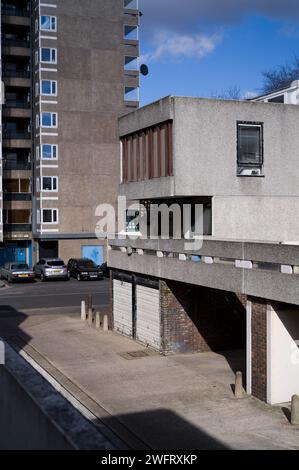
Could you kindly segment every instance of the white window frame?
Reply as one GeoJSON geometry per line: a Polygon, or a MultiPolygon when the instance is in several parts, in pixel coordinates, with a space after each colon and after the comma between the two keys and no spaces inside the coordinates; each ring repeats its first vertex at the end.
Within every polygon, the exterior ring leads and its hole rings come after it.
{"type": "Polygon", "coordinates": [[[41,111],[40,122],[40,126],[43,128],[53,128],[57,129],[58,127],[58,113],[54,112],[43,111],[42,113],[41,111]],[[50,114],[51,116],[51,124],[49,125],[44,125],[43,122],[43,115],[45,115],[46,114],[50,114]],[[56,116],[56,124],[53,124],[53,116],[56,116]]]}
{"type": "Polygon", "coordinates": [[[59,223],[59,212],[58,208],[53,208],[55,209],[49,208],[43,208],[41,211],[41,223],[44,225],[58,225],[59,223]],[[51,211],[51,217],[52,221],[50,222],[45,222],[44,219],[44,211],[51,211]],[[54,212],[56,212],[56,221],[52,220],[54,219],[53,214],[54,216],[54,212]]]}
{"type": "Polygon", "coordinates": [[[57,64],[57,48],[43,47],[41,47],[40,50],[40,61],[41,63],[50,64],[57,64]],[[42,50],[43,50],[46,49],[50,50],[50,56],[51,60],[50,61],[46,61],[42,60],[42,50]],[[54,50],[55,52],[55,60],[52,60],[53,52],[54,50]]]}
{"type": "Polygon", "coordinates": [[[41,159],[44,160],[49,161],[54,160],[58,160],[58,146],[57,144],[53,144],[43,143],[41,147],[41,159]],[[43,148],[46,144],[47,145],[51,147],[51,157],[49,158],[45,158],[43,155],[43,148]],[[56,155],[54,158],[54,148],[56,148],[56,155]]]}
{"type": "Polygon", "coordinates": [[[40,16],[39,27],[40,27],[40,31],[53,32],[57,32],[57,16],[47,15],[48,14],[44,14],[40,16]],[[50,29],[44,28],[42,26],[42,18],[43,16],[51,18],[50,19],[50,29]],[[52,22],[53,18],[55,21],[55,28],[52,28],[52,22]]]}
{"type": "Polygon", "coordinates": [[[59,188],[58,184],[59,180],[58,176],[43,176],[41,179],[41,191],[44,192],[48,193],[53,192],[58,192],[58,188],[59,188]],[[51,180],[51,187],[53,188],[53,181],[56,180],[56,189],[45,189],[43,187],[43,179],[46,178],[50,178],[51,180]]]}
{"type": "Polygon", "coordinates": [[[40,91],[40,95],[45,96],[57,96],[57,88],[58,84],[57,80],[43,79],[42,79],[40,83],[40,88],[39,86],[40,91]],[[43,82],[50,82],[51,93],[44,93],[43,90],[43,82]],[[55,93],[52,92],[53,88],[53,84],[55,84],[55,93]]]}

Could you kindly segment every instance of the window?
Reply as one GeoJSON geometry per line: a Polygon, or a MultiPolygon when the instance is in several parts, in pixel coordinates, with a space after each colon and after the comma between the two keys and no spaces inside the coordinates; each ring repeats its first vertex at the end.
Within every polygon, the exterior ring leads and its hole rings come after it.
{"type": "Polygon", "coordinates": [[[55,128],[57,128],[57,113],[47,112],[42,112],[41,115],[41,123],[42,127],[55,128]]]}
{"type": "Polygon", "coordinates": [[[49,63],[56,64],[57,62],[57,49],[53,48],[41,48],[41,62],[45,63],[49,63]]]}
{"type": "Polygon", "coordinates": [[[35,151],[36,159],[36,160],[40,160],[40,148],[41,147],[37,146],[35,151]]]}
{"type": "Polygon", "coordinates": [[[39,119],[39,115],[36,115],[36,129],[39,129],[40,123],[39,119]]]}
{"type": "Polygon", "coordinates": [[[54,192],[58,191],[58,177],[43,177],[42,180],[42,191],[50,191],[54,192]]]}
{"type": "Polygon", "coordinates": [[[263,123],[239,122],[237,124],[237,142],[238,146],[237,151],[237,163],[238,169],[237,174],[241,176],[259,176],[262,174],[263,158],[263,123]]]}
{"type": "Polygon", "coordinates": [[[53,159],[57,159],[58,157],[58,147],[57,145],[49,144],[43,144],[42,147],[42,159],[47,160],[53,159]]]}
{"type": "Polygon", "coordinates": [[[43,31],[57,31],[57,17],[53,16],[46,15],[42,15],[40,18],[40,29],[43,31]]]}
{"type": "Polygon", "coordinates": [[[42,223],[45,224],[57,224],[58,222],[58,210],[56,209],[43,209],[42,212],[42,223]]]}
{"type": "Polygon", "coordinates": [[[52,95],[56,96],[57,94],[57,81],[49,80],[42,80],[41,83],[41,94],[44,95],[52,95]]]}
{"type": "Polygon", "coordinates": [[[139,69],[138,62],[138,57],[132,56],[125,56],[124,61],[124,69],[127,70],[136,71],[139,69]]]}

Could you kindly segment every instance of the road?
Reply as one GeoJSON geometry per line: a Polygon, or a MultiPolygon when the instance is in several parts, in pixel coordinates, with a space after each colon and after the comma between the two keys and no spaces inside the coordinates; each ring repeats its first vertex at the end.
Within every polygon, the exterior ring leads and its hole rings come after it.
{"type": "Polygon", "coordinates": [[[81,300],[85,300],[90,293],[93,298],[93,303],[94,307],[108,307],[109,303],[109,282],[106,278],[102,281],[83,281],[79,282],[72,278],[69,282],[61,281],[51,281],[43,283],[39,281],[33,283],[11,284],[4,283],[6,286],[0,289],[0,306],[2,311],[6,308],[21,311],[36,311],[40,313],[45,310],[51,309],[59,311],[60,308],[62,313],[67,311],[72,312],[77,312],[80,308],[81,300]]]}

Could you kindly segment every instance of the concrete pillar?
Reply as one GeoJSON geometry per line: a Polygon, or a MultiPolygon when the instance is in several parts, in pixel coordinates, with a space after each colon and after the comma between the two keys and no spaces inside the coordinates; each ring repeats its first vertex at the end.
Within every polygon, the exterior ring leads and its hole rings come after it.
{"type": "Polygon", "coordinates": [[[294,425],[299,425],[299,396],[297,395],[293,395],[292,399],[291,408],[291,424],[294,425]]]}
{"type": "Polygon", "coordinates": [[[81,319],[82,321],[86,321],[86,303],[87,302],[83,301],[81,303],[81,319]]]}
{"type": "Polygon", "coordinates": [[[104,332],[108,332],[109,328],[108,321],[108,316],[106,313],[103,318],[103,330],[104,332]]]}
{"type": "Polygon", "coordinates": [[[243,387],[242,372],[238,371],[237,373],[236,371],[235,384],[235,389],[234,394],[237,399],[239,399],[243,398],[243,387]]]}
{"type": "Polygon", "coordinates": [[[90,308],[89,307],[88,314],[88,325],[91,326],[92,326],[93,320],[93,310],[90,308]]]}
{"type": "Polygon", "coordinates": [[[96,320],[95,318],[96,325],[96,329],[99,329],[100,327],[100,312],[96,312],[96,320]]]}

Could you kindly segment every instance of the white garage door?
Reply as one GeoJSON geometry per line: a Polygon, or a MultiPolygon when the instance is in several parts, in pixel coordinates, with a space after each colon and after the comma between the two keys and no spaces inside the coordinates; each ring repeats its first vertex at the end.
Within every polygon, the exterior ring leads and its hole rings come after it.
{"type": "Polygon", "coordinates": [[[161,338],[160,329],[160,319],[159,296],[159,291],[160,290],[137,285],[136,298],[137,304],[136,327],[136,339],[148,345],[157,349],[160,349],[161,338]]]}
{"type": "Polygon", "coordinates": [[[117,280],[113,280],[113,304],[114,326],[114,330],[120,333],[128,336],[132,336],[133,332],[132,321],[132,284],[124,282],[117,280]]]}

